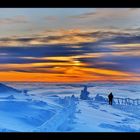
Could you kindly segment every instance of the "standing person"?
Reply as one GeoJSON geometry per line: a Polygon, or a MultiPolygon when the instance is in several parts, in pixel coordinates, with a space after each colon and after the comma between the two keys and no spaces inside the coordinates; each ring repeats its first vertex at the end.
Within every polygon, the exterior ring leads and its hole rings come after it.
{"type": "Polygon", "coordinates": [[[109,105],[112,105],[113,100],[113,96],[112,91],[108,96],[109,101],[109,105]]]}

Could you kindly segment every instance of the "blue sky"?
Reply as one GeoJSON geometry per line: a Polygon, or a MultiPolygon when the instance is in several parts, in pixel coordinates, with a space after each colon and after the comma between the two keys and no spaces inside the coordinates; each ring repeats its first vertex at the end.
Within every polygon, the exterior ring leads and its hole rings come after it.
{"type": "MultiPolygon", "coordinates": [[[[95,11],[95,9],[81,8],[42,8],[1,8],[0,11],[0,20],[3,20],[8,18],[13,19],[13,18],[23,16],[28,22],[25,24],[19,24],[18,21],[13,24],[12,25],[9,21],[9,24],[1,24],[0,27],[1,31],[0,35],[3,36],[15,34],[27,33],[31,34],[30,29],[35,31],[32,32],[44,31],[42,30],[46,29],[45,30],[49,28],[53,29],[58,28],[56,29],[63,28],[67,28],[67,25],[65,24],[69,24],[69,23],[63,24],[63,23],[67,17],[76,15],[83,14],[90,11],[95,11]],[[58,19],[55,22],[51,20],[51,17],[55,17],[58,19]],[[7,33],[6,34],[6,35],[3,34],[7,33]],[[29,28],[29,32],[28,30],[29,28]]],[[[72,23],[71,24],[70,22],[70,28],[72,23]]]]}
{"type": "Polygon", "coordinates": [[[30,34],[36,32],[40,32],[44,30],[63,29],[84,28],[88,29],[101,28],[131,28],[135,28],[139,27],[140,18],[139,9],[125,8],[118,8],[114,9],[110,8],[97,8],[99,9],[91,8],[1,8],[0,11],[0,29],[1,31],[0,36],[24,34],[30,34]],[[18,19],[20,17],[22,17],[23,23],[21,21],[19,24],[18,19]],[[12,20],[7,23],[3,22],[3,21],[8,19],[12,20]],[[12,23],[13,18],[18,20],[12,23]],[[26,21],[26,23],[23,22],[26,21]]]}

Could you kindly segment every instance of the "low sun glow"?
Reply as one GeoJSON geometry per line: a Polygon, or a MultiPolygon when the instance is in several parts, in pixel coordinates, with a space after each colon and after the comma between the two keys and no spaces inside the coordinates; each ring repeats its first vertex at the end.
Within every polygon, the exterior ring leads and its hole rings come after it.
{"type": "Polygon", "coordinates": [[[33,81],[56,82],[74,82],[97,81],[140,81],[140,40],[139,25],[140,21],[138,9],[134,10],[127,8],[125,10],[120,8],[117,12],[113,9],[104,8],[99,10],[93,8],[81,9],[69,9],[65,8],[55,9],[44,8],[43,11],[39,8],[35,8],[33,13],[32,9],[15,9],[13,11],[1,9],[0,13],[0,81],[33,81]]]}

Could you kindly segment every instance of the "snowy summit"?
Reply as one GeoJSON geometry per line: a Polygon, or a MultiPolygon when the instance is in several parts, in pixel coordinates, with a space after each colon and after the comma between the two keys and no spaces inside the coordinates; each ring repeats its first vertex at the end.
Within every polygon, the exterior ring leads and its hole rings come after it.
{"type": "MultiPolygon", "coordinates": [[[[107,84],[104,85],[100,84],[96,84],[88,86],[81,87],[81,85],[78,86],[61,84],[61,85],[54,84],[50,85],[42,83],[38,84],[38,88],[35,83],[22,83],[19,85],[10,82],[8,86],[4,84],[0,84],[0,131],[3,132],[140,132],[140,103],[139,96],[133,96],[133,86],[129,86],[128,91],[125,90],[126,85],[107,84]],[[109,105],[107,96],[108,96],[107,90],[112,88],[110,87],[114,88],[113,93],[118,93],[118,95],[114,97],[112,105],[109,105]],[[127,98],[120,93],[128,92],[129,98],[127,98]],[[90,92],[90,97],[88,96],[90,92]]],[[[140,89],[139,85],[134,85],[136,86],[140,89]]]]}

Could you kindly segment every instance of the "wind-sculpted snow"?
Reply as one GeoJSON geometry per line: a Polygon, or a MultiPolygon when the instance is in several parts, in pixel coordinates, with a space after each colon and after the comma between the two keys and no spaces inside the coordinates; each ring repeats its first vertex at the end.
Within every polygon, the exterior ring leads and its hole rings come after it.
{"type": "MultiPolygon", "coordinates": [[[[80,99],[80,93],[83,88],[80,83],[80,86],[76,85],[59,85],[53,85],[39,84],[32,87],[31,85],[27,84],[28,88],[27,89],[23,86],[20,90],[18,90],[18,85],[15,90],[13,85],[12,87],[1,84],[0,88],[6,89],[6,93],[1,90],[0,95],[0,131],[3,132],[140,132],[140,103],[138,94],[137,90],[135,96],[131,98],[131,94],[127,97],[120,93],[115,93],[113,104],[111,107],[108,103],[107,93],[105,94],[103,89],[113,87],[114,91],[117,91],[117,86],[119,89],[118,91],[122,91],[128,93],[127,86],[123,86],[111,84],[101,84],[101,88],[97,88],[99,85],[88,84],[89,97],[86,99],[80,99]],[[21,92],[17,92],[15,91],[23,91],[21,92]]],[[[134,84],[129,91],[134,93],[135,88],[139,86],[134,84]]]]}
{"type": "Polygon", "coordinates": [[[1,83],[0,84],[0,94],[3,93],[1,94],[6,93],[10,93],[8,92],[16,93],[20,93],[21,91],[8,86],[1,83]]]}
{"type": "MultiPolygon", "coordinates": [[[[47,121],[42,125],[34,130],[34,131],[39,132],[50,132],[61,131],[61,129],[58,129],[62,124],[65,125],[67,124],[68,119],[72,119],[70,117],[75,113],[76,105],[75,100],[73,98],[69,98],[67,97],[63,99],[59,99],[59,100],[64,107],[64,108],[55,114],[51,119],[47,121]]],[[[62,130],[64,127],[63,125],[62,130]]],[[[65,131],[64,129],[63,131],[65,131]]]]}
{"type": "Polygon", "coordinates": [[[101,97],[98,93],[95,97],[95,101],[106,102],[107,102],[107,99],[102,96],[101,97]]]}
{"type": "Polygon", "coordinates": [[[0,101],[0,115],[0,131],[4,132],[12,131],[10,132],[17,131],[21,132],[44,131],[61,131],[57,129],[66,121],[67,121],[68,117],[72,116],[72,114],[76,112],[74,110],[76,106],[75,101],[76,98],[67,97],[61,98],[58,96],[47,97],[49,98],[45,101],[41,100],[41,97],[37,96],[36,95],[33,99],[32,95],[22,94],[21,92],[19,96],[17,96],[16,97],[14,93],[13,94],[6,97],[1,96],[0,101]],[[55,103],[52,102],[56,101],[55,102],[55,103]],[[52,101],[49,100],[51,99],[52,101]]]}

